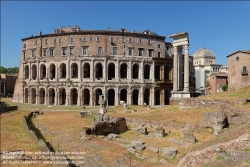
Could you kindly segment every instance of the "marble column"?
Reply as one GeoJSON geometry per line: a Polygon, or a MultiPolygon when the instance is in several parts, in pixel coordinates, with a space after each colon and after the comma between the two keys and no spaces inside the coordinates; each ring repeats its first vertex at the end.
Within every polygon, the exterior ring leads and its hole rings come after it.
{"type": "Polygon", "coordinates": [[[186,44],[185,47],[185,51],[184,66],[184,92],[189,92],[189,44],[186,44]]]}
{"type": "Polygon", "coordinates": [[[173,74],[174,72],[173,79],[173,91],[177,91],[177,84],[178,86],[177,81],[177,63],[178,49],[176,45],[174,48],[174,54],[173,69],[173,74]]]}

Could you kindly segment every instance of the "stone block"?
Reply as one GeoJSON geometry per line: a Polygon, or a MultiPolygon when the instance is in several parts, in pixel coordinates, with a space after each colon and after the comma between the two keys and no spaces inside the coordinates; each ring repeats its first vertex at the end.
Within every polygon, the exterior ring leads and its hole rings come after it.
{"type": "Polygon", "coordinates": [[[80,113],[80,117],[86,117],[88,113],[85,111],[81,111],[80,113]]]}
{"type": "Polygon", "coordinates": [[[177,153],[177,149],[173,148],[164,147],[162,150],[162,156],[169,158],[174,158],[175,157],[177,153]]]}
{"type": "Polygon", "coordinates": [[[165,133],[165,129],[162,127],[157,127],[154,132],[155,136],[160,137],[164,137],[165,133]]]}
{"type": "Polygon", "coordinates": [[[196,141],[196,137],[191,133],[184,133],[184,141],[190,143],[195,143],[196,141]]]}

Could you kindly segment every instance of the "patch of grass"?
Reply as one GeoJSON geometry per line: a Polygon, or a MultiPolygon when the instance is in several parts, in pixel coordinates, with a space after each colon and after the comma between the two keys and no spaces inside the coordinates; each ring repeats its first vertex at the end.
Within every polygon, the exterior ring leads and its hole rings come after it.
{"type": "MultiPolygon", "coordinates": [[[[33,110],[50,111],[79,111],[83,110],[82,107],[78,106],[56,106],[50,105],[52,107],[49,109],[48,107],[49,105],[37,104],[29,104],[13,102],[11,98],[1,98],[1,103],[2,103],[9,106],[18,106],[18,110],[33,110]]],[[[86,108],[86,110],[90,110],[94,111],[98,110],[98,106],[85,106],[86,108]]]]}
{"type": "Polygon", "coordinates": [[[247,152],[250,152],[250,148],[247,148],[243,151],[247,152]]]}
{"type": "Polygon", "coordinates": [[[26,150],[29,151],[39,151],[40,149],[35,140],[30,137],[28,129],[26,127],[26,123],[23,119],[23,116],[28,114],[28,112],[14,111],[15,112],[5,113],[0,115],[1,117],[1,141],[1,152],[4,151],[26,150]]]}
{"type": "Polygon", "coordinates": [[[224,160],[225,157],[221,155],[220,155],[215,158],[218,160],[224,160]]]}

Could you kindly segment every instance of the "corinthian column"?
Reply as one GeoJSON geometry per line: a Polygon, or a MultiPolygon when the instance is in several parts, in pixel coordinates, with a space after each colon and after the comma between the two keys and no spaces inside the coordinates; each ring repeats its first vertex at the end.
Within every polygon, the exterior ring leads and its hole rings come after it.
{"type": "Polygon", "coordinates": [[[173,81],[173,91],[176,91],[177,89],[177,62],[178,50],[176,45],[174,48],[174,54],[173,69],[173,74],[174,72],[173,81]]]}
{"type": "Polygon", "coordinates": [[[189,44],[186,44],[185,47],[185,55],[184,62],[185,60],[184,65],[184,92],[189,92],[189,44]]]}

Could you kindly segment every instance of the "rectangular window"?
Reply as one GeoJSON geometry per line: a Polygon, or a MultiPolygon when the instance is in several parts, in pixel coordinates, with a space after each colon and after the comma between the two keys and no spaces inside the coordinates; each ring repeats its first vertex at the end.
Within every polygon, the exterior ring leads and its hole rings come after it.
{"type": "Polygon", "coordinates": [[[113,47],[113,55],[117,55],[117,47],[113,47]]]}
{"type": "Polygon", "coordinates": [[[158,57],[161,57],[161,52],[158,52],[158,57]]]}
{"type": "Polygon", "coordinates": [[[56,39],[54,39],[54,44],[56,44],[56,39]]]}
{"type": "Polygon", "coordinates": [[[124,38],[122,38],[122,42],[125,43],[126,41],[126,39],[124,38]]]}
{"type": "Polygon", "coordinates": [[[62,48],[63,55],[66,55],[66,48],[62,48]]]}
{"type": "Polygon", "coordinates": [[[138,55],[141,56],[143,55],[143,48],[139,48],[138,51],[138,55]]]}
{"type": "Polygon", "coordinates": [[[101,55],[102,53],[102,47],[98,47],[98,55],[101,55]]]}
{"type": "Polygon", "coordinates": [[[154,50],[150,49],[148,51],[148,56],[151,57],[152,57],[153,51],[154,50]]]}
{"type": "Polygon", "coordinates": [[[129,56],[132,56],[133,54],[133,49],[131,48],[129,48],[128,52],[129,56]]]}
{"type": "Polygon", "coordinates": [[[59,43],[62,43],[62,39],[59,39],[59,43]]]}
{"type": "Polygon", "coordinates": [[[48,39],[45,39],[45,44],[48,44],[48,39]]]}
{"type": "Polygon", "coordinates": [[[87,55],[88,47],[83,47],[83,55],[87,55]]]}
{"type": "Polygon", "coordinates": [[[161,46],[162,45],[158,44],[158,48],[161,48],[161,46]]]}
{"type": "Polygon", "coordinates": [[[151,40],[148,40],[148,44],[151,44],[151,40]]]}
{"type": "Polygon", "coordinates": [[[33,50],[35,49],[31,50],[32,57],[36,56],[35,55],[35,50],[33,50]]]}
{"type": "Polygon", "coordinates": [[[113,43],[114,43],[114,38],[110,38],[110,42],[113,43]]]}
{"type": "Polygon", "coordinates": [[[74,53],[74,48],[70,48],[70,55],[73,55],[74,53]]]}
{"type": "Polygon", "coordinates": [[[74,38],[72,36],[70,39],[70,42],[74,42],[74,38]]]}
{"type": "Polygon", "coordinates": [[[142,39],[139,39],[139,43],[142,43],[142,39]]]}
{"type": "Polygon", "coordinates": [[[46,56],[46,52],[47,52],[45,48],[43,51],[43,56],[46,56]]]}
{"type": "Polygon", "coordinates": [[[53,49],[50,49],[50,56],[53,56],[53,49]]]}
{"type": "Polygon", "coordinates": [[[96,41],[101,41],[101,38],[100,37],[96,37],[96,41]]]}
{"type": "Polygon", "coordinates": [[[87,38],[85,37],[84,36],[82,40],[85,42],[87,41],[87,38]]]}
{"type": "Polygon", "coordinates": [[[39,44],[38,43],[37,39],[35,42],[35,45],[39,44]]]}
{"type": "Polygon", "coordinates": [[[91,43],[93,40],[93,38],[91,36],[90,39],[91,43]]]}
{"type": "Polygon", "coordinates": [[[131,43],[132,42],[132,38],[129,38],[129,42],[131,43]]]}

